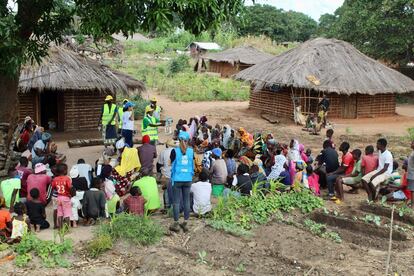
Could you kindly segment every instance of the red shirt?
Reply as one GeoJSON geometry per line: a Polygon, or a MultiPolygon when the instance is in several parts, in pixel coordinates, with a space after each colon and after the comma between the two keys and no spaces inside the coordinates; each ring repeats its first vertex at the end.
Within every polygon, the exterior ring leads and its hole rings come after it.
{"type": "Polygon", "coordinates": [[[39,200],[42,204],[46,205],[47,201],[47,190],[48,186],[51,182],[51,177],[45,174],[33,174],[28,177],[27,182],[27,187],[28,201],[29,201],[33,200],[30,195],[30,190],[36,187],[39,191],[39,200]]]}
{"type": "Polygon", "coordinates": [[[139,215],[144,215],[144,210],[145,200],[143,196],[131,196],[131,195],[125,199],[123,203],[126,209],[128,209],[128,212],[132,214],[139,215]]]}
{"type": "Polygon", "coordinates": [[[30,137],[30,132],[28,130],[24,130],[22,134],[21,133],[20,138],[25,145],[27,145],[29,143],[30,137]]]}
{"type": "Polygon", "coordinates": [[[366,155],[362,157],[361,166],[361,168],[365,168],[365,174],[367,174],[377,169],[378,165],[378,156],[377,156],[373,154],[369,154],[371,155],[366,155]]]}
{"type": "Polygon", "coordinates": [[[0,209],[0,230],[6,229],[8,221],[9,222],[11,222],[11,216],[9,211],[5,209],[0,209]]]}
{"type": "Polygon", "coordinates": [[[355,160],[353,158],[352,154],[349,152],[346,153],[346,154],[342,156],[342,165],[346,167],[345,174],[348,175],[352,173],[354,166],[355,160]]]}
{"type": "Polygon", "coordinates": [[[16,169],[20,179],[21,179],[21,188],[19,192],[20,193],[20,197],[26,198],[27,196],[28,191],[27,186],[27,182],[26,184],[29,174],[30,176],[33,172],[30,168],[19,166],[15,168],[16,169]]]}
{"type": "Polygon", "coordinates": [[[52,186],[56,191],[58,196],[60,196],[71,197],[71,193],[70,191],[72,186],[71,179],[67,176],[57,176],[59,177],[55,177],[52,182],[52,186]]]}
{"type": "Polygon", "coordinates": [[[407,172],[406,172],[403,174],[401,188],[402,188],[401,190],[403,191],[405,195],[408,200],[411,200],[411,191],[407,189],[408,182],[407,181],[407,172]]]}

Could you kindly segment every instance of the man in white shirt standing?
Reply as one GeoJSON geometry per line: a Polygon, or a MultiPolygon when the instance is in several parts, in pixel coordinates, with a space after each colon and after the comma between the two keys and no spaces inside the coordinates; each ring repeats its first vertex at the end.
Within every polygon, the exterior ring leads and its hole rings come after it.
{"type": "Polygon", "coordinates": [[[203,169],[199,176],[199,181],[192,184],[191,189],[193,204],[192,203],[193,212],[199,215],[203,215],[211,211],[212,206],[211,205],[211,201],[212,185],[208,182],[209,176],[208,169],[203,169]]]}
{"type": "Polygon", "coordinates": [[[124,111],[122,119],[122,129],[121,133],[125,140],[125,144],[132,149],[133,145],[133,141],[134,123],[134,112],[133,108],[135,104],[131,102],[127,102],[124,106],[124,111]]]}
{"type": "Polygon", "coordinates": [[[379,187],[380,189],[380,184],[384,183],[390,176],[392,174],[393,166],[393,157],[390,151],[386,150],[387,144],[387,139],[382,138],[377,141],[377,148],[379,152],[379,161],[377,169],[365,175],[362,179],[362,183],[368,195],[368,200],[376,200],[378,195],[379,187]]]}

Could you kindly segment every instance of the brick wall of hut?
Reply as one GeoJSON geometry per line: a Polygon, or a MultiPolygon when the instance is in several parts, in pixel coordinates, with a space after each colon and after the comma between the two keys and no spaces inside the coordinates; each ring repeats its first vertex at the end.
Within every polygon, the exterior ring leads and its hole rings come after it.
{"type": "MultiPolygon", "coordinates": [[[[327,94],[330,101],[330,106],[329,117],[334,118],[347,118],[351,119],[356,118],[382,117],[395,115],[396,103],[396,99],[395,94],[379,94],[374,96],[357,94],[349,96],[334,94],[327,94]]],[[[276,92],[265,90],[255,92],[251,89],[249,108],[267,113],[274,114],[277,116],[293,118],[293,110],[292,91],[289,89],[283,89],[276,92]]],[[[308,111],[313,113],[317,112],[318,97],[322,95],[315,92],[307,94],[308,97],[299,97],[303,91],[296,90],[294,93],[299,100],[302,107],[302,111],[308,111]]]]}

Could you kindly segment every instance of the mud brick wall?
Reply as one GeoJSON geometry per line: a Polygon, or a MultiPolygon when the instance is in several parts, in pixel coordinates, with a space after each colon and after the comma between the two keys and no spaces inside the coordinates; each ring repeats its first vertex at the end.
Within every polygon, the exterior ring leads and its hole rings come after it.
{"type": "Polygon", "coordinates": [[[364,95],[358,95],[357,100],[357,115],[359,118],[370,117],[379,117],[390,116],[395,115],[396,111],[396,98],[395,94],[379,94],[374,96],[364,95]]]}
{"type": "Polygon", "coordinates": [[[19,106],[19,110],[18,108],[19,114],[19,122],[22,122],[26,116],[29,116],[37,122],[38,120],[38,115],[36,105],[37,107],[37,97],[34,91],[29,91],[31,92],[24,93],[20,93],[18,94],[19,106]]]}

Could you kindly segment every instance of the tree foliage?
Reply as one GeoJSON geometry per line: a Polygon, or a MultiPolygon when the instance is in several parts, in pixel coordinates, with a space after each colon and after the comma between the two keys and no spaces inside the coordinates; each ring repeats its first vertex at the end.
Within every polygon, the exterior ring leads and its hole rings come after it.
{"type": "Polygon", "coordinates": [[[144,1],[138,0],[101,1],[91,0],[20,0],[11,1],[18,6],[16,11],[9,7],[7,0],[0,0],[0,73],[17,77],[20,65],[28,61],[38,61],[47,54],[47,50],[51,42],[59,43],[62,39],[62,35],[70,28],[73,17],[76,13],[79,24],[80,32],[98,38],[108,38],[111,34],[121,32],[127,35],[139,30],[150,31],[164,30],[172,27],[174,21],[179,20],[184,28],[197,35],[205,30],[215,28],[222,22],[237,15],[244,8],[244,0],[148,0],[144,1]]]}
{"type": "Polygon", "coordinates": [[[291,11],[284,11],[283,9],[279,9],[273,6],[256,4],[256,5],[246,7],[244,12],[237,22],[236,25],[241,35],[265,35],[277,41],[307,41],[317,29],[317,22],[303,13],[291,11]]]}
{"type": "Polygon", "coordinates": [[[336,10],[334,15],[326,15],[321,16],[319,26],[318,33],[327,37],[333,37],[351,42],[355,46],[365,53],[377,59],[382,59],[392,63],[404,63],[414,59],[414,0],[378,0],[374,1],[366,0],[345,0],[344,4],[336,10]]]}

